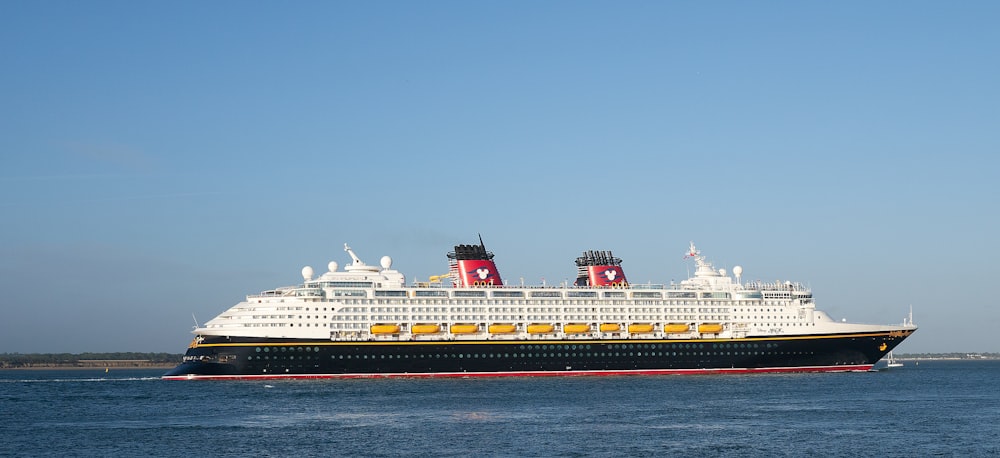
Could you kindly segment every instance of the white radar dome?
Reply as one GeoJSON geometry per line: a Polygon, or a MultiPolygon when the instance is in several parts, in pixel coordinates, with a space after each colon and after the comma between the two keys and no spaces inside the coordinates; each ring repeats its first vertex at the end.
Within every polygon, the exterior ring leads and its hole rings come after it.
{"type": "Polygon", "coordinates": [[[737,265],[733,267],[733,274],[738,277],[740,277],[741,276],[743,272],[743,268],[742,267],[737,265]]]}
{"type": "Polygon", "coordinates": [[[314,273],[314,269],[310,266],[306,266],[302,268],[301,273],[304,279],[307,281],[311,280],[314,273]]]}
{"type": "Polygon", "coordinates": [[[726,269],[722,268],[723,269],[719,269],[719,272],[722,277],[726,276],[726,269]]]}
{"type": "Polygon", "coordinates": [[[339,267],[337,262],[336,261],[332,261],[328,263],[328,268],[330,272],[336,272],[338,268],[339,267]]]}
{"type": "Polygon", "coordinates": [[[390,269],[391,265],[392,265],[392,261],[391,257],[387,256],[383,256],[380,261],[380,264],[382,268],[387,270],[390,269]]]}

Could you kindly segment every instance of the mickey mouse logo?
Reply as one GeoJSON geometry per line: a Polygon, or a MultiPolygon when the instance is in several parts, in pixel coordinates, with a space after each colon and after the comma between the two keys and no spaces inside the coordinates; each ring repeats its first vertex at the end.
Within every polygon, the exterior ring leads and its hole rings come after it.
{"type": "Polygon", "coordinates": [[[466,272],[474,278],[478,278],[478,280],[486,280],[491,278],[494,276],[488,267],[480,267],[476,269],[466,272]]]}

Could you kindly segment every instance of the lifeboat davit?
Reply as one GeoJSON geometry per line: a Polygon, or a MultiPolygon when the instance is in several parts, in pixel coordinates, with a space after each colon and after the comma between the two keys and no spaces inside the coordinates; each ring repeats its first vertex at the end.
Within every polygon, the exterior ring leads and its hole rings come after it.
{"type": "Polygon", "coordinates": [[[469,324],[457,323],[450,326],[450,330],[452,334],[471,334],[475,333],[479,331],[479,326],[476,324],[469,324]]]}
{"type": "Polygon", "coordinates": [[[617,332],[621,330],[621,326],[616,323],[602,323],[599,328],[601,332],[617,332]]]}
{"type": "Polygon", "coordinates": [[[375,324],[370,327],[370,332],[373,334],[377,334],[381,335],[388,334],[396,334],[400,332],[400,326],[396,324],[375,324]]]}
{"type": "Polygon", "coordinates": [[[533,324],[529,324],[527,329],[529,334],[545,334],[554,332],[554,326],[551,324],[545,324],[535,323],[533,324]]]}
{"type": "Polygon", "coordinates": [[[665,325],[664,326],[664,332],[671,333],[681,333],[686,332],[690,330],[690,325],[683,323],[670,323],[665,325]]]}
{"type": "Polygon", "coordinates": [[[723,326],[718,323],[706,323],[698,326],[698,331],[701,333],[712,333],[712,334],[721,332],[723,330],[723,326]]]}
{"type": "Polygon", "coordinates": [[[491,324],[488,328],[489,332],[493,334],[508,334],[516,332],[516,326],[512,324],[506,323],[497,323],[495,324],[491,324]]]}
{"type": "Polygon", "coordinates": [[[564,325],[563,330],[566,334],[581,334],[589,332],[591,330],[591,326],[589,324],[581,323],[569,323],[564,325]]]}
{"type": "Polygon", "coordinates": [[[635,323],[628,326],[628,332],[633,334],[652,333],[654,328],[653,324],[647,323],[635,323]]]}
{"type": "Polygon", "coordinates": [[[440,326],[436,324],[414,324],[411,328],[411,332],[414,334],[432,334],[440,332],[440,326]]]}

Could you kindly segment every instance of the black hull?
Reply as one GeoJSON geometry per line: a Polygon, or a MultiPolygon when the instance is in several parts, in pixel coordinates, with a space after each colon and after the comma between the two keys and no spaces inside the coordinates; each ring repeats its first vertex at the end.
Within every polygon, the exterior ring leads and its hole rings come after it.
{"type": "Polygon", "coordinates": [[[208,338],[188,350],[183,363],[162,376],[169,379],[214,378],[318,378],[535,375],[590,375],[688,373],[816,371],[842,371],[867,370],[910,334],[910,329],[877,333],[724,339],[667,340],[663,339],[594,340],[416,341],[338,342],[311,340],[225,338],[208,338]]]}

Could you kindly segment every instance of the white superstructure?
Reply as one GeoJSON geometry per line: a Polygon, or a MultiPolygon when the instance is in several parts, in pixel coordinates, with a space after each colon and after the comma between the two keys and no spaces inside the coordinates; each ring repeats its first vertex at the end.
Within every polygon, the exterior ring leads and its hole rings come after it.
{"type": "MultiPolygon", "coordinates": [[[[379,267],[366,265],[345,243],[351,262],[341,270],[336,262],[329,263],[327,272],[313,279],[313,268],[302,268],[303,285],[279,288],[250,296],[193,331],[197,336],[228,336],[346,341],[612,339],[718,339],[862,332],[884,332],[901,327],[838,322],[816,308],[811,291],[797,282],[741,282],[742,267],[733,267],[734,280],[724,269],[714,270],[692,243],[686,257],[693,258],[697,268],[693,277],[672,285],[633,285],[621,283],[611,287],[573,286],[463,286],[453,264],[448,276],[432,277],[432,282],[407,284],[403,274],[391,268],[392,259],[383,256],[379,267]],[[450,284],[435,283],[440,277],[452,280],[450,284]]],[[[910,321],[901,329],[917,329],[910,321]]]]}

